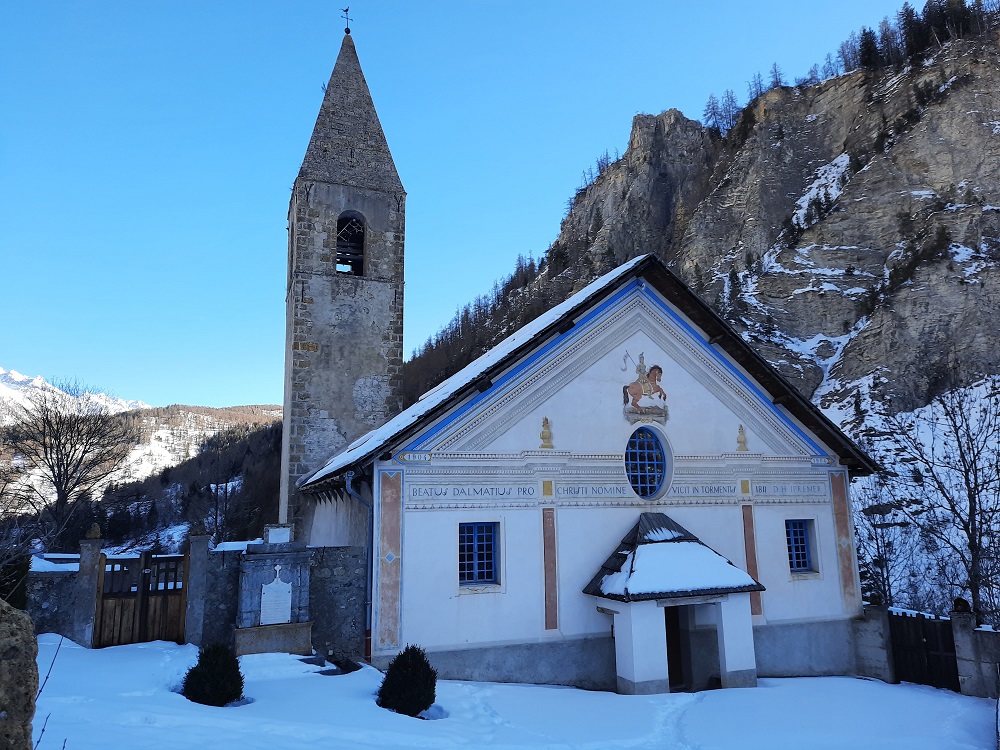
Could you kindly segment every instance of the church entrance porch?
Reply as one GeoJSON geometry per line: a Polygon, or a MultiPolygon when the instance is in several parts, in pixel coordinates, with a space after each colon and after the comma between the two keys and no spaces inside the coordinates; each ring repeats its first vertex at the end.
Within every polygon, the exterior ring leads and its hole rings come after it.
{"type": "Polygon", "coordinates": [[[756,685],[756,663],[750,603],[751,592],[764,590],[760,584],[663,513],[644,513],[585,588],[584,593],[606,600],[597,610],[613,616],[618,693],[644,694],[703,689],[717,679],[724,688],[756,685]],[[714,643],[708,638],[714,630],[714,643]]]}
{"type": "Polygon", "coordinates": [[[681,604],[669,599],[630,602],[600,609],[614,618],[614,636],[618,693],[623,694],[646,694],[700,690],[719,684],[723,687],[751,687],[756,685],[756,666],[749,598],[749,593],[736,593],[709,597],[692,597],[693,601],[681,604]],[[715,619],[714,628],[704,620],[715,619]],[[715,635],[714,642],[706,640],[715,635]]]}

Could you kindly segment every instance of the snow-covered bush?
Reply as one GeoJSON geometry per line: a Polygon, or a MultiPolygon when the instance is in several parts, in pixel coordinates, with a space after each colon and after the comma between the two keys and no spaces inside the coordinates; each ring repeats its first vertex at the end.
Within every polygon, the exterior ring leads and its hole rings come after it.
{"type": "Polygon", "coordinates": [[[431,707],[435,700],[437,672],[431,666],[423,649],[415,645],[409,645],[390,662],[378,693],[377,702],[379,706],[407,715],[415,717],[421,712],[431,707]]]}
{"type": "Polygon", "coordinates": [[[222,644],[216,643],[200,650],[197,664],[188,670],[183,681],[182,694],[191,701],[212,706],[224,706],[242,698],[244,681],[239,665],[239,660],[230,648],[222,644]]]}

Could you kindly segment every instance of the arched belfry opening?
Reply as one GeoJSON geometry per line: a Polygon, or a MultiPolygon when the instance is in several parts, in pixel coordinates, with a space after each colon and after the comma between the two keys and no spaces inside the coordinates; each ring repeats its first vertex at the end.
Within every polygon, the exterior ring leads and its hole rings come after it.
{"type": "Polygon", "coordinates": [[[362,215],[352,211],[348,211],[341,214],[337,222],[336,249],[336,269],[338,273],[362,276],[364,271],[365,221],[362,215]]]}

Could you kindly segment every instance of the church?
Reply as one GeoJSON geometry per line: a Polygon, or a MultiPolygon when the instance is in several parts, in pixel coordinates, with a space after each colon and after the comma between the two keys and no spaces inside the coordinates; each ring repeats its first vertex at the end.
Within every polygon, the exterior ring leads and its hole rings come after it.
{"type": "Polygon", "coordinates": [[[572,296],[400,411],[405,196],[348,30],[290,199],[286,314],[286,352],[281,517],[307,545],[367,548],[367,623],[371,663],[383,667],[408,643],[421,645],[442,678],[565,684],[634,694],[755,685],[758,676],[844,674],[855,672],[851,620],[862,612],[849,494],[849,478],[873,472],[875,464],[653,255],[636,257],[572,296]]]}

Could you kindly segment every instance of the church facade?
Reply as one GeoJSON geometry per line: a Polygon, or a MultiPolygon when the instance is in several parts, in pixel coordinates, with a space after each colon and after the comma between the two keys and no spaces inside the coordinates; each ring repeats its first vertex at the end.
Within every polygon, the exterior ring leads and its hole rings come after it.
{"type": "MultiPolygon", "coordinates": [[[[297,181],[291,214],[298,216],[299,204],[330,219],[321,232],[316,221],[297,223],[290,261],[286,429],[287,475],[281,511],[310,545],[368,548],[370,659],[382,667],[409,642],[423,646],[441,677],[564,684],[634,693],[755,684],[758,675],[845,674],[855,671],[850,620],[862,611],[848,492],[849,474],[874,470],[871,460],[779,375],[655,257],[635,258],[528,325],[395,416],[391,412],[396,357],[386,347],[401,307],[402,196],[394,170],[381,172],[391,190],[361,184],[297,181]],[[334,216],[361,223],[365,241],[354,245],[361,273],[330,239],[334,216]],[[398,252],[399,278],[385,270],[366,277],[387,248],[398,252]],[[348,340],[351,313],[374,337],[348,340]],[[361,286],[370,278],[383,296],[371,307],[361,286]],[[304,246],[312,268],[304,273],[295,253],[304,246]],[[297,306],[309,304],[313,311],[304,323],[297,306]],[[307,201],[336,195],[317,209],[307,201]],[[369,351],[340,356],[348,345],[369,351]]],[[[337,77],[343,61],[357,63],[352,40],[346,39],[326,96],[337,106],[333,82],[356,89],[360,66],[347,82],[337,77]]],[[[317,152],[336,161],[347,141],[317,152]]]]}

